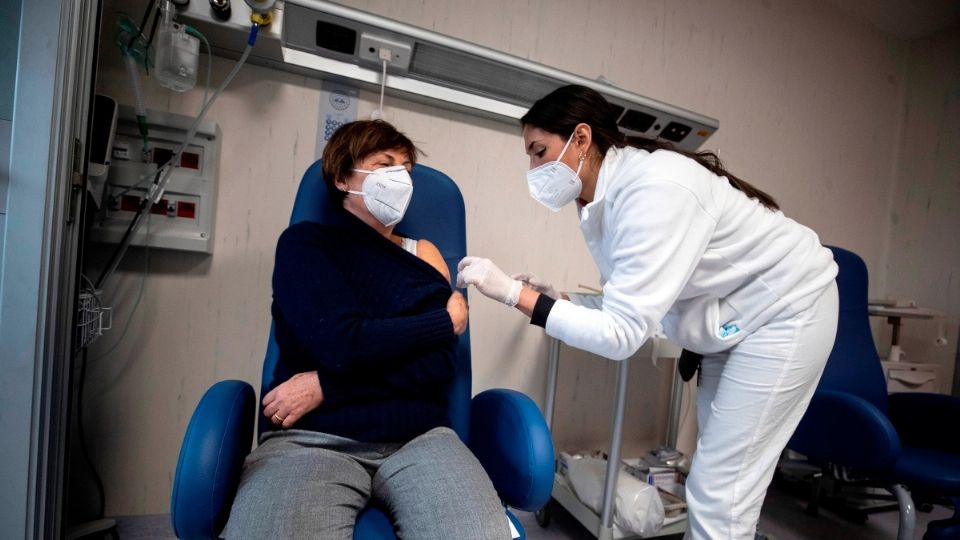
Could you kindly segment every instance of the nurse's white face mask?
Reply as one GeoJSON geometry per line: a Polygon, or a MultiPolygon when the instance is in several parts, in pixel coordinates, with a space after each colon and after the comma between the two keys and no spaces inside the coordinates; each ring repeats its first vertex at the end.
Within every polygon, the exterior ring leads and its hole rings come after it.
{"type": "Polygon", "coordinates": [[[409,173],[404,166],[398,165],[372,170],[353,169],[353,171],[367,174],[363,181],[362,191],[347,190],[347,193],[363,196],[365,204],[373,216],[385,226],[389,227],[401,221],[411,200],[413,188],[409,173]]]}
{"type": "Polygon", "coordinates": [[[578,175],[585,159],[581,156],[576,172],[560,160],[572,141],[573,133],[571,135],[557,159],[539,166],[527,172],[527,181],[531,197],[556,213],[564,206],[568,204],[578,197],[582,189],[582,182],[578,175]]]}

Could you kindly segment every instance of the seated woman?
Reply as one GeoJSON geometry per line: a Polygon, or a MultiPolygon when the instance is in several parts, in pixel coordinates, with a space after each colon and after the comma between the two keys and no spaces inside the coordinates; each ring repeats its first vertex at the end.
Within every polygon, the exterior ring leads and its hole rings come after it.
{"type": "Polygon", "coordinates": [[[263,414],[273,423],[246,461],[226,530],[227,538],[351,538],[357,514],[371,502],[389,514],[399,538],[509,539],[510,535],[504,510],[484,469],[449,426],[447,396],[453,379],[455,346],[468,321],[464,297],[450,288],[450,274],[437,248],[426,240],[406,239],[393,233],[394,225],[401,220],[413,190],[409,174],[418,152],[410,140],[384,121],[358,121],[340,127],[323,151],[323,173],[334,207],[325,223],[303,222],[290,226],[279,238],[273,280],[273,313],[279,360],[263,402],[263,414]]]}

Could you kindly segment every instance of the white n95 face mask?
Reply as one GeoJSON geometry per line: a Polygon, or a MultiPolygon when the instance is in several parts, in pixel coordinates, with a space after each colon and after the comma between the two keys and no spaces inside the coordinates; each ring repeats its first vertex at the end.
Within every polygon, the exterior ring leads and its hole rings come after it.
{"type": "Polygon", "coordinates": [[[578,197],[582,189],[582,181],[578,176],[583,164],[583,159],[581,158],[576,172],[560,160],[571,143],[573,135],[572,133],[561,153],[556,160],[541,165],[527,172],[527,181],[531,197],[556,213],[564,206],[568,204],[578,197]]]}
{"type": "Polygon", "coordinates": [[[409,173],[404,166],[398,165],[372,170],[352,169],[356,172],[367,173],[362,185],[362,191],[347,190],[347,193],[363,196],[365,204],[373,216],[385,226],[391,226],[401,221],[411,200],[413,188],[409,173]]]}

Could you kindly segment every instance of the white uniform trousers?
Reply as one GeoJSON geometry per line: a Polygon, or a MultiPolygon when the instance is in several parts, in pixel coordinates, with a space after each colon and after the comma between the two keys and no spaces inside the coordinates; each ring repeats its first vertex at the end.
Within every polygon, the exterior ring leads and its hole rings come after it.
{"type": "Polygon", "coordinates": [[[766,491],[772,479],[778,459],[808,406],[834,343],[838,316],[838,296],[836,284],[832,283],[809,309],[788,318],[775,318],[730,350],[703,357],[698,395],[698,441],[686,487],[689,516],[686,538],[710,540],[731,539],[753,539],[766,491]]]}

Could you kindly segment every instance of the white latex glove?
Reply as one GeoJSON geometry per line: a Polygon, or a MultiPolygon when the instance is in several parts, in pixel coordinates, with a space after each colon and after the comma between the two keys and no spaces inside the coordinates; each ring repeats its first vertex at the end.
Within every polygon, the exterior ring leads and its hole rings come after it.
{"type": "Polygon", "coordinates": [[[555,300],[560,298],[560,295],[556,289],[549,283],[542,280],[536,275],[532,273],[518,273],[511,276],[514,279],[520,280],[523,285],[540,293],[550,297],[555,300]]]}
{"type": "Polygon", "coordinates": [[[465,287],[472,284],[485,296],[511,306],[515,306],[519,300],[522,283],[506,274],[491,261],[485,258],[466,256],[458,264],[457,287],[465,287]]]}

